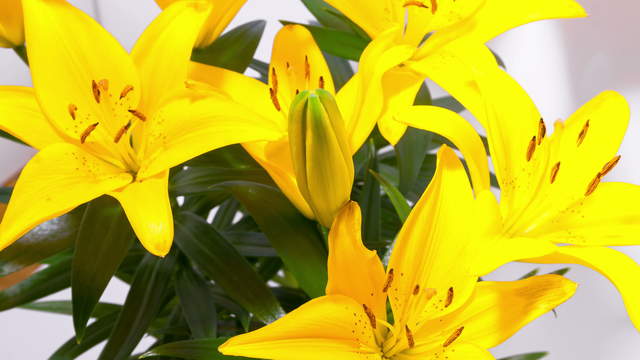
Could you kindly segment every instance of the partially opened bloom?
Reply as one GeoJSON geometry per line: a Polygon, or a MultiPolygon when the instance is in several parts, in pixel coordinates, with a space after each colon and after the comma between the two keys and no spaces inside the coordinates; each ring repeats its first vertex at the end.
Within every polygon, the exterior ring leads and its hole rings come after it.
{"type": "Polygon", "coordinates": [[[358,205],[352,202],[345,206],[332,227],[329,237],[329,279],[325,296],[310,301],[273,323],[255,331],[231,338],[218,349],[224,354],[280,360],[315,359],[396,359],[494,359],[487,349],[504,341],[523,326],[562,303],[574,293],[576,285],[560,276],[546,275],[513,282],[478,282],[470,269],[468,246],[472,238],[472,226],[461,226],[459,219],[472,219],[473,198],[464,168],[451,149],[443,148],[439,153],[437,170],[431,183],[405,223],[397,239],[386,271],[378,256],[363,245],[360,235],[361,217],[358,205]],[[393,312],[393,325],[387,317],[387,299],[393,312]]]}
{"type": "Polygon", "coordinates": [[[168,252],[173,238],[173,221],[168,195],[168,169],[191,158],[215,148],[238,142],[276,138],[281,136],[275,125],[233,117],[237,110],[232,103],[185,89],[185,82],[192,47],[209,10],[208,3],[200,1],[182,1],[168,8],[154,21],[140,38],[130,55],[95,21],[63,0],[24,0],[26,32],[34,89],[19,87],[0,87],[0,127],[41,151],[25,166],[18,180],[0,228],[0,250],[42,222],[61,215],[86,202],[107,193],[120,201],[139,239],[151,253],[162,256],[168,252]]]}
{"type": "Polygon", "coordinates": [[[359,75],[380,87],[376,96],[385,103],[385,110],[377,122],[382,135],[394,145],[401,137],[406,129],[405,125],[392,121],[395,111],[413,103],[416,94],[425,77],[430,78],[447,90],[468,86],[467,82],[471,80],[467,64],[474,61],[473,56],[464,56],[467,44],[481,45],[500,34],[523,24],[545,19],[582,17],[586,15],[583,9],[573,0],[464,0],[421,0],[411,1],[403,0],[381,1],[353,0],[326,0],[360,26],[374,41],[368,46],[380,54],[396,53],[394,57],[379,56],[361,59],[359,75]]]}
{"type": "Polygon", "coordinates": [[[21,0],[4,0],[0,2],[0,47],[9,48],[14,48],[23,45],[25,41],[23,15],[21,0]]]}
{"type": "MultiPolygon", "coordinates": [[[[195,46],[199,48],[206,47],[215,41],[222,33],[245,3],[248,0],[207,0],[211,5],[211,9],[206,21],[199,34],[195,46]]],[[[186,1],[184,0],[155,0],[158,5],[163,9],[179,1],[186,1]]]]}
{"type": "MultiPolygon", "coordinates": [[[[333,167],[329,164],[338,152],[351,158],[364,142],[374,127],[377,114],[381,109],[381,102],[373,98],[367,98],[364,93],[359,91],[355,83],[349,83],[336,94],[332,77],[322,54],[308,30],[301,26],[289,25],[280,30],[275,39],[269,73],[269,83],[265,84],[247,76],[228,70],[196,63],[192,65],[190,77],[194,80],[207,84],[216,91],[224,93],[229,99],[251,110],[238,116],[252,116],[256,113],[266,121],[277,122],[285,135],[276,141],[247,143],[243,146],[267,171],[283,192],[306,217],[318,219],[324,226],[329,226],[342,205],[349,200],[349,191],[340,191],[336,197],[313,189],[332,188],[339,189],[350,188],[353,181],[353,170],[345,169],[343,161],[334,162],[340,167],[333,167]],[[308,161],[316,154],[315,160],[305,162],[305,166],[312,167],[313,181],[324,182],[309,187],[308,177],[301,179],[296,172],[291,147],[289,126],[293,103],[304,91],[321,89],[325,100],[335,96],[337,107],[331,111],[331,122],[340,122],[340,131],[324,132],[330,127],[318,126],[310,133],[318,139],[324,138],[327,142],[314,144],[315,152],[307,152],[308,161]],[[322,157],[323,146],[338,150],[329,152],[322,157]]],[[[299,141],[302,132],[294,131],[299,141]]],[[[300,122],[303,118],[295,117],[294,121],[300,122]]]]}

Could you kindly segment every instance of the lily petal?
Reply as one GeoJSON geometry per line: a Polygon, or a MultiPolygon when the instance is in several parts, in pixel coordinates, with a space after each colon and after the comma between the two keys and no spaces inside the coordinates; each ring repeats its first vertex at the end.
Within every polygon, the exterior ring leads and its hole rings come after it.
{"type": "Polygon", "coordinates": [[[442,342],[438,343],[433,342],[425,344],[416,343],[415,348],[410,349],[395,355],[394,354],[393,360],[412,360],[435,359],[462,360],[495,360],[492,354],[487,350],[472,344],[464,343],[457,341],[453,345],[446,347],[442,347],[442,342]]]}
{"type": "Polygon", "coordinates": [[[577,264],[585,266],[597,271],[610,280],[616,287],[622,296],[628,313],[636,328],[640,331],[640,289],[637,285],[637,282],[640,277],[640,266],[632,259],[628,256],[616,250],[604,247],[561,246],[557,248],[557,252],[544,257],[525,260],[528,262],[551,264],[577,264]]]}
{"type": "Polygon", "coordinates": [[[24,44],[25,40],[24,30],[23,15],[21,0],[6,0],[0,2],[0,47],[13,48],[24,44]]]}
{"type": "Polygon", "coordinates": [[[167,170],[152,177],[141,180],[137,180],[122,189],[109,193],[120,202],[135,233],[145,248],[154,255],[163,257],[170,251],[174,234],[174,227],[171,206],[169,201],[168,186],[169,171],[167,170]]]}
{"type": "Polygon", "coordinates": [[[0,89],[0,129],[12,135],[37,149],[42,149],[47,146],[55,143],[66,142],[63,137],[51,124],[42,111],[36,99],[33,88],[13,86],[2,86],[0,89]]]}
{"type": "MultiPolygon", "coordinates": [[[[32,76],[37,97],[42,108],[47,117],[58,130],[72,138],[78,140],[90,124],[99,123],[107,128],[118,129],[124,124],[114,123],[116,119],[110,111],[111,106],[105,106],[105,102],[112,101],[115,107],[117,98],[102,96],[102,104],[97,103],[94,83],[103,82],[111,89],[117,89],[118,94],[127,85],[139,90],[138,77],[134,66],[128,54],[112,36],[89,16],[63,0],[23,0],[27,45],[32,76]]],[[[137,106],[139,91],[133,91],[126,97],[126,101],[133,109],[137,106]]]]}
{"type": "Polygon", "coordinates": [[[326,2],[337,9],[364,30],[371,38],[375,38],[390,28],[403,25],[405,12],[398,2],[394,0],[381,0],[380,2],[372,3],[366,0],[326,0],[326,2]]]}
{"type": "Polygon", "coordinates": [[[4,217],[0,227],[0,250],[8,246],[37,225],[66,213],[78,206],[116,189],[124,186],[131,182],[132,177],[120,169],[101,160],[73,145],[65,143],[57,143],[49,146],[34,156],[24,168],[17,182],[4,217]]]}
{"type": "Polygon", "coordinates": [[[314,360],[334,359],[339,360],[381,360],[368,317],[361,306],[352,299],[344,296],[335,295],[316,298],[306,303],[282,318],[260,329],[241,335],[235,336],[219,347],[219,351],[226,355],[242,356],[256,358],[286,360],[298,360],[303,353],[305,359],[314,360]]]}
{"type": "Polygon", "coordinates": [[[350,297],[360,304],[364,304],[373,311],[376,316],[386,320],[386,296],[383,292],[384,283],[386,278],[384,268],[376,252],[368,249],[364,246],[361,236],[361,213],[359,205],[355,202],[348,202],[343,208],[334,221],[329,234],[329,251],[328,266],[329,278],[326,290],[326,295],[342,295],[350,297]]]}

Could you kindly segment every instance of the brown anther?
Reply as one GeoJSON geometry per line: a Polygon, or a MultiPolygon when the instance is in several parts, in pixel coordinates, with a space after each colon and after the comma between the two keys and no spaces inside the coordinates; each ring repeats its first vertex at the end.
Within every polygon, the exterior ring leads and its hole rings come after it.
{"type": "Polygon", "coordinates": [[[403,7],[416,6],[422,8],[429,8],[425,4],[420,1],[406,1],[403,6],[403,7]]]}
{"type": "Polygon", "coordinates": [[[536,147],[537,142],[536,141],[536,136],[532,136],[534,137],[531,139],[527,149],[526,158],[527,161],[530,161],[532,158],[534,154],[536,147]]]}
{"type": "Polygon", "coordinates": [[[305,55],[305,80],[309,81],[311,76],[311,69],[308,57],[309,56],[305,55]]]}
{"type": "Polygon", "coordinates": [[[119,130],[114,138],[114,143],[118,143],[127,131],[128,131],[132,124],[130,120],[127,124],[120,129],[119,130]]]}
{"type": "Polygon", "coordinates": [[[85,129],[81,135],[80,140],[82,144],[84,144],[89,135],[94,131],[99,124],[98,122],[95,123],[90,125],[85,129]]]}
{"type": "Polygon", "coordinates": [[[391,268],[388,273],[387,278],[383,287],[383,293],[385,293],[388,291],[392,284],[394,279],[394,270],[395,269],[391,268]]]}
{"type": "Polygon", "coordinates": [[[131,85],[126,85],[124,89],[121,91],[120,95],[120,99],[122,99],[127,96],[130,92],[134,90],[134,87],[131,85]]]}
{"type": "Polygon", "coordinates": [[[275,93],[277,94],[278,90],[278,80],[276,71],[275,67],[272,67],[271,76],[272,87],[273,87],[275,93]]]}
{"type": "Polygon", "coordinates": [[[298,89],[297,90],[296,88],[295,93],[297,96],[300,92],[300,90],[298,89]]]}
{"type": "Polygon", "coordinates": [[[587,120],[585,124],[579,134],[577,140],[577,146],[580,146],[584,140],[586,136],[590,126],[590,120],[587,120]]]}
{"type": "Polygon", "coordinates": [[[420,286],[417,284],[416,284],[413,290],[413,295],[418,295],[418,294],[420,290],[420,286]]]}
{"type": "Polygon", "coordinates": [[[102,91],[107,92],[108,92],[109,86],[109,82],[107,79],[103,79],[98,82],[98,85],[102,91]]]}
{"type": "Polygon", "coordinates": [[[319,87],[320,89],[324,89],[325,87],[325,81],[323,76],[320,76],[319,79],[319,87]]]}
{"type": "Polygon", "coordinates": [[[591,195],[597,188],[602,178],[602,174],[600,173],[598,173],[594,179],[589,184],[585,193],[585,197],[591,195]]]}
{"type": "Polygon", "coordinates": [[[277,111],[281,111],[281,107],[276,93],[273,88],[269,88],[270,96],[273,104],[277,111]]]}
{"type": "Polygon", "coordinates": [[[437,11],[438,7],[437,0],[431,0],[431,10],[432,14],[435,14],[437,11]]]}
{"type": "Polygon", "coordinates": [[[369,319],[371,326],[374,329],[376,329],[377,324],[376,319],[376,317],[372,310],[365,304],[362,304],[365,313],[369,319]]]}
{"type": "Polygon", "coordinates": [[[73,120],[77,119],[76,118],[76,112],[78,108],[77,106],[73,104],[69,104],[68,109],[69,113],[73,120]]]}
{"type": "Polygon", "coordinates": [[[92,90],[95,101],[99,104],[101,99],[100,100],[101,95],[101,91],[99,86],[98,85],[95,80],[92,80],[92,90]]]}
{"type": "Polygon", "coordinates": [[[405,327],[405,331],[409,347],[411,348],[415,347],[415,341],[412,333],[410,329],[406,324],[405,327]]]}
{"type": "Polygon", "coordinates": [[[552,185],[555,181],[560,168],[561,163],[559,162],[557,162],[551,170],[550,178],[550,182],[552,185]]]}
{"type": "Polygon", "coordinates": [[[445,300],[445,308],[449,307],[452,304],[454,296],[454,291],[453,287],[450,287],[447,292],[447,296],[445,300]]]}
{"type": "Polygon", "coordinates": [[[617,155],[611,160],[603,166],[602,170],[600,171],[601,177],[603,177],[613,170],[617,165],[621,159],[621,155],[617,155]]]}
{"type": "Polygon", "coordinates": [[[289,62],[286,62],[286,67],[288,70],[291,66],[289,62]]]}
{"type": "Polygon", "coordinates": [[[137,118],[142,121],[145,122],[147,118],[146,117],[143,113],[137,110],[133,109],[130,109],[127,111],[137,118]]]}
{"type": "Polygon", "coordinates": [[[454,331],[454,333],[443,343],[443,347],[447,347],[451,345],[462,333],[464,329],[464,326],[462,326],[454,331]]]}
{"type": "Polygon", "coordinates": [[[537,144],[540,145],[546,135],[546,127],[543,118],[540,118],[538,133],[537,138],[537,144]]]}

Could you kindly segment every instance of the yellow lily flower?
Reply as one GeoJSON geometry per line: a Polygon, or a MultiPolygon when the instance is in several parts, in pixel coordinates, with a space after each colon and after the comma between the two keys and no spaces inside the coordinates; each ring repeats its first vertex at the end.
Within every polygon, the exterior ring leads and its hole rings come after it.
{"type": "MultiPolygon", "coordinates": [[[[361,70],[357,76],[368,77],[379,93],[378,97],[384,100],[384,111],[378,119],[378,125],[382,134],[392,145],[397,143],[406,130],[406,126],[392,119],[397,110],[412,104],[419,88],[425,78],[430,78],[446,90],[466,85],[472,79],[467,76],[466,64],[451,61],[451,57],[469,44],[482,45],[498,35],[523,24],[545,19],[582,17],[586,15],[582,7],[572,0],[479,0],[467,1],[445,0],[418,0],[414,1],[400,0],[371,2],[366,0],[326,0],[360,26],[374,41],[368,46],[377,48],[382,53],[388,51],[401,52],[408,55],[396,57],[396,62],[382,61],[377,58],[361,59],[361,70]]],[[[471,63],[474,58],[467,58],[471,63]]]]}
{"type": "Polygon", "coordinates": [[[7,48],[14,48],[23,45],[25,40],[22,5],[21,4],[21,0],[5,0],[0,2],[0,47],[7,48]]]}
{"type": "Polygon", "coordinates": [[[333,225],[329,236],[328,283],[325,296],[310,301],[275,322],[255,331],[231,338],[218,349],[222,354],[268,359],[291,360],[302,358],[313,360],[388,359],[400,360],[421,359],[494,359],[487,349],[501,343],[525,325],[568,299],[575,292],[576,284],[557,275],[546,275],[513,282],[478,282],[470,271],[468,246],[472,239],[469,226],[461,226],[459,219],[471,214],[473,207],[473,195],[463,166],[451,150],[445,147],[438,153],[438,165],[433,180],[405,223],[398,236],[386,270],[375,252],[367,249],[361,241],[361,216],[359,206],[354,201],[345,206],[333,225]],[[388,322],[386,306],[388,298],[393,314],[393,325],[388,322]]]}
{"type": "MultiPolygon", "coordinates": [[[[218,38],[240,10],[247,0],[207,0],[211,5],[211,11],[199,35],[195,46],[199,48],[207,47],[218,38]]],[[[179,1],[185,1],[183,0],[155,0],[162,10],[179,1]]]]}
{"type": "MultiPolygon", "coordinates": [[[[307,90],[320,89],[336,99],[338,109],[335,113],[340,113],[343,120],[346,136],[340,135],[335,138],[338,148],[344,149],[349,158],[359,149],[369,135],[375,125],[376,115],[381,109],[382,100],[373,96],[368,97],[366,92],[360,91],[374,85],[350,82],[336,94],[331,74],[320,50],[308,30],[301,26],[289,25],[282,28],[275,38],[269,72],[269,83],[265,84],[249,77],[232,71],[193,62],[190,76],[193,80],[207,84],[214,90],[225,94],[229,99],[251,110],[244,115],[258,114],[266,121],[276,122],[286,135],[275,141],[247,143],[243,144],[246,150],[263,166],[290,201],[307,217],[313,219],[317,218],[325,226],[329,226],[342,205],[349,200],[349,194],[337,198],[343,199],[341,204],[331,201],[322,206],[311,206],[322,202],[323,197],[328,198],[326,193],[310,193],[311,188],[327,188],[329,184],[318,184],[310,188],[300,184],[301,179],[296,176],[289,137],[289,116],[292,103],[298,94],[307,90]]],[[[330,175],[316,176],[314,181],[323,182],[334,182],[334,188],[343,189],[345,184],[353,183],[353,170],[337,171],[330,175]]],[[[366,58],[383,56],[391,61],[399,54],[392,52],[380,55],[376,48],[371,48],[362,56],[366,58]]],[[[318,166],[316,173],[321,174],[323,164],[316,163],[309,166],[318,166]]]]}
{"type": "Polygon", "coordinates": [[[201,1],[183,1],[168,8],[147,28],[129,55],[94,19],[62,0],[24,0],[26,32],[34,88],[0,86],[0,128],[41,151],[25,166],[18,180],[0,228],[0,249],[4,248],[37,225],[65,213],[86,202],[105,194],[115,197],[122,205],[138,238],[151,253],[162,256],[169,251],[173,237],[173,223],[168,194],[168,169],[200,154],[233,143],[278,138],[282,135],[273,124],[236,118],[237,107],[223,99],[203,95],[185,88],[191,50],[210,7],[201,1]]]}

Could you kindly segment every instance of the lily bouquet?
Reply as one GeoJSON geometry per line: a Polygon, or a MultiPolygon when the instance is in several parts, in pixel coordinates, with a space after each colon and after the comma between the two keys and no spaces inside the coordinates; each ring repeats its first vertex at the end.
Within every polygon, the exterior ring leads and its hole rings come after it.
{"type": "MultiPolygon", "coordinates": [[[[484,43],[514,27],[538,20],[585,17],[584,9],[574,0],[425,0],[421,1],[301,0],[316,18],[311,25],[284,21],[274,41],[270,64],[253,58],[266,24],[261,19],[224,31],[246,0],[156,0],[162,11],[128,52],[90,16],[63,0],[7,0],[0,5],[0,46],[12,48],[29,65],[34,87],[0,86],[0,128],[4,137],[31,146],[39,151],[1,194],[6,210],[0,226],[0,271],[6,288],[0,292],[0,311],[18,307],[71,315],[76,334],[49,358],[74,359],[106,339],[99,359],[161,358],[206,360],[239,358],[335,360],[494,359],[489,351],[528,323],[570,299],[577,285],[564,277],[568,267],[543,276],[533,272],[518,280],[484,281],[480,278],[510,261],[584,265],[601,273],[617,285],[635,325],[640,326],[640,266],[610,246],[638,244],[640,236],[640,187],[604,180],[621,159],[617,153],[630,117],[626,100],[613,90],[599,94],[564,121],[549,122],[541,118],[536,106],[484,43]],[[99,302],[113,276],[130,285],[124,304],[99,302]],[[71,287],[71,301],[41,301],[43,297],[71,287]],[[426,79],[445,89],[450,96],[432,99],[426,79]],[[138,346],[145,334],[155,340],[149,349],[138,346]],[[475,117],[476,127],[458,114],[466,109],[475,117]]],[[[514,356],[508,359],[541,359],[544,352],[514,356]]]]}

